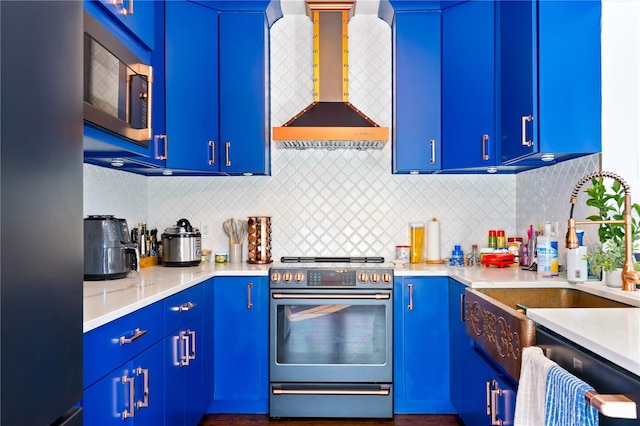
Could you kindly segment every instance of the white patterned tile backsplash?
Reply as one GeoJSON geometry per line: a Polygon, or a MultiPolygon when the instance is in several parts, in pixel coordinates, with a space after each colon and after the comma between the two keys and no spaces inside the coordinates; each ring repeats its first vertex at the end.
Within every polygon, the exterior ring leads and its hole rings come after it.
{"type": "MultiPolygon", "coordinates": [[[[427,221],[434,217],[441,221],[441,254],[446,258],[457,243],[466,251],[473,245],[485,246],[489,229],[504,229],[507,235],[523,235],[529,223],[538,224],[545,220],[557,220],[566,227],[570,192],[578,178],[600,166],[597,155],[515,175],[391,175],[391,151],[389,142],[382,150],[363,151],[343,150],[282,150],[272,145],[272,177],[147,177],[84,164],[84,214],[113,214],[127,219],[131,228],[142,220],[161,231],[181,218],[188,218],[195,227],[204,222],[212,224],[212,237],[203,239],[203,246],[216,251],[227,250],[227,242],[221,223],[228,218],[244,219],[248,216],[272,216],[272,249],[274,261],[286,255],[356,256],[380,255],[391,260],[396,244],[409,244],[408,222],[427,221]]],[[[350,101],[380,125],[391,126],[391,39],[389,27],[375,16],[356,16],[350,22],[350,101]]],[[[311,23],[306,15],[290,15],[276,22],[271,31],[272,64],[271,86],[273,126],[279,126],[311,102],[311,23]]]]}

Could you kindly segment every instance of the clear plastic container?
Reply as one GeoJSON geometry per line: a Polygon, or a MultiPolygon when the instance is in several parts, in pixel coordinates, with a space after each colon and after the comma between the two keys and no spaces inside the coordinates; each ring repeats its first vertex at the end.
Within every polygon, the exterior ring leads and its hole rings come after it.
{"type": "Polygon", "coordinates": [[[424,260],[424,238],[425,226],[424,222],[411,222],[410,225],[410,252],[409,259],[410,263],[422,263],[424,260]]]}

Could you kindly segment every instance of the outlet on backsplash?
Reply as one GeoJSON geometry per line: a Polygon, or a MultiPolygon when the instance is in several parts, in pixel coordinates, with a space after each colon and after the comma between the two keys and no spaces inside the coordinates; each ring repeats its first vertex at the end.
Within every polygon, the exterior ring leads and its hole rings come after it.
{"type": "Polygon", "coordinates": [[[201,236],[204,238],[210,238],[211,236],[211,223],[207,221],[200,223],[200,228],[201,236]]]}

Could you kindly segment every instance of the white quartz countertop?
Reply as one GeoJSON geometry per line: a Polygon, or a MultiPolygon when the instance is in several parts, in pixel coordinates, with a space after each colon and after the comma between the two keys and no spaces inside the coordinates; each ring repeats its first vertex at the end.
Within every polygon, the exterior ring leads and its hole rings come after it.
{"type": "MultiPolygon", "coordinates": [[[[83,331],[87,332],[215,276],[268,276],[269,269],[274,264],[258,265],[245,263],[235,264],[218,264],[212,263],[193,267],[172,267],[156,266],[142,269],[138,272],[131,272],[127,278],[109,281],[85,281],[84,286],[84,318],[83,331]]],[[[632,308],[611,309],[607,308],[587,309],[569,308],[565,309],[528,309],[527,315],[538,323],[640,376],[640,309],[632,308]]],[[[640,307],[640,291],[628,292],[607,287],[603,282],[590,282],[574,285],[559,277],[548,278],[514,267],[473,267],[455,268],[444,265],[410,264],[395,265],[394,272],[396,277],[442,276],[452,278],[472,288],[547,287],[557,287],[574,288],[634,306],[640,307]]]]}
{"type": "Polygon", "coordinates": [[[84,281],[83,326],[84,333],[179,292],[215,276],[267,276],[270,265],[255,265],[246,263],[234,264],[218,264],[212,263],[191,267],[173,267],[155,266],[147,268],[141,268],[139,272],[130,272],[126,278],[103,281],[84,281]]]}
{"type": "Polygon", "coordinates": [[[533,320],[579,345],[584,347],[640,377],[640,308],[605,308],[535,309],[527,309],[527,316],[533,320]]]}

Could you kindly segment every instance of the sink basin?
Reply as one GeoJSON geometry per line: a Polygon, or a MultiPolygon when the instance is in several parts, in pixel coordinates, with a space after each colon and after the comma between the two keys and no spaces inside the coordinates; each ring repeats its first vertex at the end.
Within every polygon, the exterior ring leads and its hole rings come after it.
{"type": "Polygon", "coordinates": [[[632,307],[629,305],[573,289],[561,288],[497,288],[473,289],[467,288],[464,293],[466,333],[513,378],[519,381],[521,362],[521,352],[523,348],[535,345],[535,323],[525,315],[526,308],[615,308],[632,307]]]}
{"type": "Polygon", "coordinates": [[[475,289],[480,292],[514,309],[524,311],[528,308],[612,308],[630,307],[632,306],[575,289],[565,288],[488,288],[486,289],[475,289]]]}

